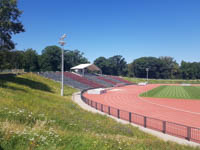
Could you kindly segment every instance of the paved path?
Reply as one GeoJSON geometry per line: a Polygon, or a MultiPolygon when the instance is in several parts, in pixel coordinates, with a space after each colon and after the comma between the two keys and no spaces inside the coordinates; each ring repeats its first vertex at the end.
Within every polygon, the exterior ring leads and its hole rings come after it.
{"type": "MultiPolygon", "coordinates": [[[[156,136],[164,140],[165,141],[171,141],[181,144],[193,146],[200,146],[200,144],[189,141],[179,138],[175,137],[170,135],[164,134],[160,132],[139,126],[135,124],[131,123],[131,124],[132,125],[139,128],[141,130],[145,132],[156,136]]],[[[93,108],[86,104],[82,101],[80,96],[80,92],[76,92],[78,93],[73,94],[73,101],[77,103],[80,107],[88,111],[95,113],[97,113],[108,116],[108,117],[112,118],[118,122],[122,123],[123,124],[130,124],[128,121],[125,121],[112,116],[108,115],[105,113],[99,111],[93,108]]]]}

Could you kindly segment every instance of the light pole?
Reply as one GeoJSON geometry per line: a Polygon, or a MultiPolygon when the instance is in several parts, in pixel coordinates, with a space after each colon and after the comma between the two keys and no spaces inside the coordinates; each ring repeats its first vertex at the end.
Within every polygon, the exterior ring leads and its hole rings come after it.
{"type": "MultiPolygon", "coordinates": [[[[147,82],[148,84],[148,76],[149,68],[146,68],[147,75],[146,73],[147,82]]],[[[146,88],[145,96],[147,96],[147,90],[146,88]]]]}
{"type": "Polygon", "coordinates": [[[61,68],[61,96],[63,96],[64,86],[64,45],[66,44],[64,40],[65,37],[66,39],[66,34],[65,34],[60,38],[59,43],[62,47],[62,53],[61,68]]]}
{"type": "Polygon", "coordinates": [[[149,68],[146,68],[147,76],[146,74],[147,81],[148,83],[148,76],[149,68]]]}

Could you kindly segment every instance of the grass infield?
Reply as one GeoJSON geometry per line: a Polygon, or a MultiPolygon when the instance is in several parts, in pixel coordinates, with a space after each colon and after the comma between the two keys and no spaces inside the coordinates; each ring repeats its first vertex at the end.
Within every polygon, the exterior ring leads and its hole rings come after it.
{"type": "Polygon", "coordinates": [[[151,97],[164,98],[168,98],[185,99],[193,99],[200,100],[200,87],[194,86],[169,86],[163,85],[165,86],[160,86],[149,91],[141,94],[140,96],[147,97],[151,97]]]}

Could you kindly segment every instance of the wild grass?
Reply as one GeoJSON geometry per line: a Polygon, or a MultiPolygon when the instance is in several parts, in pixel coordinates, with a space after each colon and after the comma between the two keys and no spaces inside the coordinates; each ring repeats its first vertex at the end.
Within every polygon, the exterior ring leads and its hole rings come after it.
{"type": "Polygon", "coordinates": [[[140,96],[149,97],[168,98],[185,99],[193,99],[200,100],[200,87],[192,86],[170,86],[162,85],[164,86],[160,86],[149,91],[141,94],[140,96]]]}
{"type": "Polygon", "coordinates": [[[65,86],[64,91],[64,97],[60,97],[60,84],[51,80],[39,76],[34,74],[30,73],[16,76],[14,75],[0,75],[0,150],[64,150],[72,149],[77,150],[115,150],[119,149],[128,150],[134,149],[135,150],[193,150],[199,150],[200,148],[179,145],[171,142],[165,142],[153,136],[142,132],[136,128],[129,125],[123,125],[105,116],[91,113],[83,110],[71,100],[72,93],[76,92],[76,90],[69,87],[65,86]]]}
{"type": "MultiPolygon", "coordinates": [[[[189,80],[173,79],[149,79],[148,78],[148,83],[157,84],[162,84],[160,83],[167,84],[185,84],[183,83],[188,84],[200,84],[200,80],[189,80]]],[[[136,83],[142,82],[146,82],[147,80],[146,78],[137,78],[125,77],[123,78],[131,82],[136,83]]]]}

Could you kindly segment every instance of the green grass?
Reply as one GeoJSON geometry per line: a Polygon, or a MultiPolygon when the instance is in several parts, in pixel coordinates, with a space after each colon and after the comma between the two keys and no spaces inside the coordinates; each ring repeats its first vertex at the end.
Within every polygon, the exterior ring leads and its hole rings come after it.
{"type": "Polygon", "coordinates": [[[165,86],[160,86],[149,91],[141,94],[140,96],[149,97],[168,98],[172,98],[183,99],[195,99],[200,100],[200,87],[192,86],[169,86],[163,85],[165,86]]]}
{"type": "MultiPolygon", "coordinates": [[[[150,79],[149,78],[148,83],[157,84],[162,84],[160,83],[167,84],[180,84],[184,83],[189,84],[200,84],[200,80],[189,80],[173,79],[164,79],[166,80],[162,79],[150,79]]],[[[135,78],[125,77],[123,78],[131,82],[136,83],[142,82],[146,82],[146,79],[144,78],[135,78]]]]}
{"type": "Polygon", "coordinates": [[[164,150],[199,150],[200,148],[196,148],[192,147],[179,145],[171,142],[165,142],[155,137],[145,133],[130,125],[123,125],[105,116],[91,113],[83,110],[71,100],[72,93],[76,92],[76,90],[66,86],[64,92],[65,93],[64,97],[60,97],[60,84],[51,80],[30,73],[16,76],[12,75],[0,75],[0,150],[56,150],[54,149],[63,150],[117,150],[121,149],[126,150],[164,150]]]}

